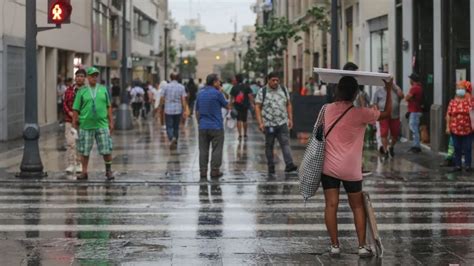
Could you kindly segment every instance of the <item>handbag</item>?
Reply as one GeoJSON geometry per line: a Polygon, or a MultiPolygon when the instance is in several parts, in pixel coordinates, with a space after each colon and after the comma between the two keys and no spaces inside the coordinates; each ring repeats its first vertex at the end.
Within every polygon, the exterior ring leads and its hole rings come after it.
{"type": "Polygon", "coordinates": [[[324,105],[319,114],[313,130],[313,133],[307,146],[304,154],[302,162],[299,168],[298,174],[300,185],[300,192],[306,202],[310,198],[314,196],[319,187],[322,173],[325,153],[326,138],[339,121],[354,107],[353,105],[346,110],[333,124],[329,129],[326,134],[324,134],[325,128],[324,122],[326,109],[327,105],[324,105]]]}

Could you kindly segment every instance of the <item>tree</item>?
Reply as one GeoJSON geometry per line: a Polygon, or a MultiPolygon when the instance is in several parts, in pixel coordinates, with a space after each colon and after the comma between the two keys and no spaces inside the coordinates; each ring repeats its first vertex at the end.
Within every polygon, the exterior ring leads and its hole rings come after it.
{"type": "Polygon", "coordinates": [[[236,73],[235,72],[235,66],[234,62],[229,62],[227,63],[221,67],[220,72],[221,79],[225,81],[230,79],[234,77],[236,73]]]}
{"type": "Polygon", "coordinates": [[[183,77],[187,78],[191,78],[195,77],[196,70],[197,64],[198,66],[198,61],[196,57],[189,56],[189,57],[184,58],[182,62],[181,61],[182,67],[182,72],[184,73],[181,73],[183,77]]]}
{"type": "MultiPolygon", "coordinates": [[[[315,6],[313,7],[307,11],[307,15],[312,20],[309,22],[315,23],[321,31],[326,32],[330,31],[330,12],[323,6],[315,6]]],[[[297,23],[301,31],[308,32],[309,32],[309,26],[307,23],[303,23],[303,19],[300,19],[297,23]]]]}
{"type": "Polygon", "coordinates": [[[259,58],[258,53],[255,49],[251,49],[247,51],[248,52],[244,55],[243,62],[244,64],[243,69],[244,69],[246,73],[252,72],[257,73],[264,73],[265,71],[265,67],[264,63],[260,57],[259,58]]]}
{"type": "Polygon", "coordinates": [[[262,60],[264,65],[264,72],[267,72],[269,67],[272,66],[277,71],[281,71],[283,66],[283,53],[287,48],[289,39],[294,38],[295,41],[299,41],[300,37],[296,35],[299,30],[297,26],[289,22],[286,17],[271,17],[265,25],[257,27],[256,31],[257,37],[256,35],[257,46],[256,51],[260,60],[262,60]],[[268,61],[270,57],[272,61],[268,61]]]}

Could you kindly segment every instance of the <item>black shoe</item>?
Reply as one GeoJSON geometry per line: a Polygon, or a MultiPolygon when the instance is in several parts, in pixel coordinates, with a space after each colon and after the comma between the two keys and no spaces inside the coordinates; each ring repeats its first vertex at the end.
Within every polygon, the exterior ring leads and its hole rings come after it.
{"type": "Polygon", "coordinates": [[[422,152],[421,148],[417,147],[411,147],[408,152],[415,153],[420,153],[422,152]]]}
{"type": "Polygon", "coordinates": [[[83,173],[79,175],[78,175],[76,179],[77,180],[88,180],[88,174],[83,173]]]}
{"type": "Polygon", "coordinates": [[[466,173],[472,173],[473,171],[474,170],[470,167],[466,167],[465,170],[466,173]]]}
{"type": "Polygon", "coordinates": [[[112,171],[107,171],[106,174],[106,180],[110,181],[115,179],[115,177],[112,171]]]}
{"type": "Polygon", "coordinates": [[[293,164],[289,164],[291,165],[286,166],[285,171],[286,173],[293,172],[298,170],[297,166],[293,164]]]}
{"type": "Polygon", "coordinates": [[[449,172],[450,173],[455,173],[462,172],[462,168],[460,167],[456,167],[452,168],[449,172]]]}
{"type": "Polygon", "coordinates": [[[392,158],[395,156],[394,149],[395,148],[391,147],[389,149],[389,153],[392,158]]]}
{"type": "Polygon", "coordinates": [[[275,174],[275,166],[268,166],[268,173],[271,174],[275,174]]]}
{"type": "Polygon", "coordinates": [[[216,179],[222,177],[224,174],[218,170],[212,170],[211,173],[211,178],[216,179]]]}
{"type": "Polygon", "coordinates": [[[454,163],[452,159],[447,159],[439,165],[441,166],[439,167],[453,167],[454,165],[454,163]]]}
{"type": "Polygon", "coordinates": [[[206,179],[207,181],[207,178],[208,170],[201,170],[200,173],[200,179],[202,180],[206,179]]]}
{"type": "Polygon", "coordinates": [[[380,146],[379,150],[378,150],[380,154],[380,155],[384,155],[385,154],[385,150],[383,146],[380,146]]]}

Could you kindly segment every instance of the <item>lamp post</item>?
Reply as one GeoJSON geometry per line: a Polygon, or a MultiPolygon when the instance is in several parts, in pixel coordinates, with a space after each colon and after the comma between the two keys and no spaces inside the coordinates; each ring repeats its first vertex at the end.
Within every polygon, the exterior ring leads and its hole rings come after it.
{"type": "Polygon", "coordinates": [[[43,177],[46,175],[43,171],[43,166],[39,150],[39,141],[40,133],[38,123],[38,104],[37,99],[38,95],[37,80],[37,57],[36,50],[38,29],[36,23],[36,1],[26,1],[26,40],[25,38],[26,64],[25,95],[25,123],[23,132],[24,146],[23,155],[20,167],[21,172],[17,174],[17,177],[24,178],[32,177],[34,178],[43,177]]]}
{"type": "Polygon", "coordinates": [[[167,80],[168,78],[168,37],[171,26],[171,22],[168,20],[165,21],[164,30],[164,80],[167,80]]]}
{"type": "Polygon", "coordinates": [[[182,78],[183,64],[183,59],[182,55],[183,51],[183,48],[180,44],[179,49],[180,57],[179,72],[179,73],[182,78]]]}

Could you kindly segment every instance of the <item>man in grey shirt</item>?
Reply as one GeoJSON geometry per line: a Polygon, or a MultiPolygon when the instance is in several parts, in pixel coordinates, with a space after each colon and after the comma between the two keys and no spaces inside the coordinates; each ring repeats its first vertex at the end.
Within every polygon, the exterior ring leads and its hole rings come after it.
{"type": "MultiPolygon", "coordinates": [[[[382,141],[382,147],[380,151],[387,159],[389,155],[394,158],[394,147],[400,135],[400,103],[404,96],[402,90],[395,84],[392,91],[392,113],[390,118],[383,120],[379,121],[380,127],[380,133],[382,141]],[[391,138],[389,143],[388,139],[389,133],[391,138]]],[[[386,89],[382,87],[379,87],[373,96],[372,104],[378,108],[382,112],[385,108],[385,103],[387,95],[386,89]]]]}

